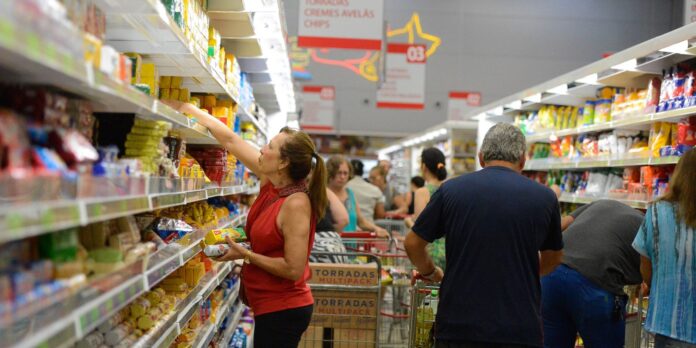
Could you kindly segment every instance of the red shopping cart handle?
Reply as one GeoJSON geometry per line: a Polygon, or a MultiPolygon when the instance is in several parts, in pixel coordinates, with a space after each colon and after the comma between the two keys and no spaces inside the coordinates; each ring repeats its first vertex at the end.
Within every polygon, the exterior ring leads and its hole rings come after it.
{"type": "Polygon", "coordinates": [[[371,238],[375,238],[377,237],[376,233],[372,232],[358,231],[354,232],[344,232],[340,233],[341,238],[350,239],[354,239],[352,238],[359,239],[371,238]]]}

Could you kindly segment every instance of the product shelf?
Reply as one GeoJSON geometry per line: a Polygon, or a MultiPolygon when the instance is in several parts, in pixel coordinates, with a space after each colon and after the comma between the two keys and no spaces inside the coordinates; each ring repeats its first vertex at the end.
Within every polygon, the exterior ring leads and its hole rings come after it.
{"type": "Polygon", "coordinates": [[[680,157],[676,156],[659,157],[637,156],[598,156],[594,158],[593,157],[578,159],[561,159],[557,158],[539,159],[528,160],[524,170],[531,171],[564,170],[601,168],[608,167],[627,167],[636,166],[659,165],[666,165],[675,164],[679,161],[680,157]]]}
{"type": "MultiPolygon", "coordinates": [[[[145,335],[141,337],[139,341],[134,344],[134,347],[169,347],[186,326],[195,314],[200,305],[231,271],[232,269],[229,263],[225,263],[215,272],[208,273],[184,300],[180,301],[172,312],[160,320],[159,324],[145,335]]],[[[230,296],[237,296],[237,291],[230,296]]],[[[238,289],[239,283],[235,286],[238,289]]]]}
{"type": "MultiPolygon", "coordinates": [[[[219,307],[214,316],[215,321],[207,323],[201,330],[193,345],[194,348],[200,348],[207,347],[212,340],[223,319],[229,315],[233,303],[237,300],[239,292],[240,285],[238,281],[233,291],[219,307]]],[[[238,305],[239,309],[241,309],[242,305],[238,305]]]]}
{"type": "Polygon", "coordinates": [[[240,185],[210,189],[185,190],[174,192],[125,196],[112,196],[81,199],[64,200],[7,205],[0,207],[0,227],[4,231],[0,236],[0,242],[6,242],[31,237],[44,233],[135,214],[153,210],[182,205],[214,197],[245,193],[255,194],[259,189],[240,185]]]}
{"type": "MultiPolygon", "coordinates": [[[[95,111],[104,112],[134,113],[142,118],[169,121],[182,130],[182,134],[190,143],[215,145],[217,142],[204,127],[195,125],[194,121],[131,86],[117,81],[106,75],[98,69],[84,62],[82,55],[68,52],[60,49],[58,44],[35,27],[0,14],[0,54],[3,58],[0,67],[10,70],[6,77],[11,81],[53,85],[91,100],[95,111]],[[34,43],[27,46],[27,42],[34,43]]],[[[57,25],[54,30],[59,31],[64,39],[74,42],[82,42],[82,38],[77,31],[57,25]]]]}
{"type": "Polygon", "coordinates": [[[241,319],[245,306],[242,304],[240,302],[235,311],[231,313],[231,320],[229,321],[225,330],[222,334],[217,342],[217,346],[222,347],[226,347],[230,341],[234,332],[237,328],[241,319]]]}
{"type": "Polygon", "coordinates": [[[99,277],[79,289],[73,289],[75,294],[61,294],[41,301],[47,304],[13,316],[6,325],[2,325],[3,329],[9,331],[2,336],[7,338],[9,344],[15,343],[14,347],[27,347],[44,346],[55,347],[65,345],[80,339],[143,293],[149,290],[159,281],[184,264],[191,257],[183,258],[187,254],[201,252],[200,244],[203,239],[202,232],[198,230],[189,246],[171,244],[154,254],[147,260],[140,260],[114,273],[99,277]],[[23,332],[21,337],[12,337],[12,328],[24,324],[31,331],[23,332]]]}
{"type": "Polygon", "coordinates": [[[650,201],[635,200],[619,199],[606,196],[585,196],[563,193],[559,199],[560,202],[571,203],[584,204],[588,204],[598,200],[608,199],[617,201],[625,204],[631,207],[639,209],[646,209],[650,201]]]}
{"type": "Polygon", "coordinates": [[[572,136],[595,132],[607,131],[615,129],[634,129],[638,127],[648,125],[654,122],[661,122],[665,121],[672,122],[677,121],[685,117],[696,115],[696,107],[687,107],[663,112],[647,114],[603,123],[562,130],[557,130],[541,132],[535,134],[527,135],[526,139],[527,143],[546,142],[550,139],[571,135],[572,136]]]}

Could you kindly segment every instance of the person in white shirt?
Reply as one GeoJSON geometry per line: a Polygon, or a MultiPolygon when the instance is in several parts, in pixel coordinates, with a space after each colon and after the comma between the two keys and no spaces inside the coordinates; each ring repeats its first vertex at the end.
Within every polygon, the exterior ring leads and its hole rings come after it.
{"type": "Polygon", "coordinates": [[[376,186],[364,180],[363,176],[364,172],[364,164],[358,160],[352,160],[351,164],[353,168],[353,178],[348,182],[347,187],[353,191],[361,213],[366,219],[373,223],[375,219],[381,219],[385,217],[385,200],[381,190],[376,186]]]}

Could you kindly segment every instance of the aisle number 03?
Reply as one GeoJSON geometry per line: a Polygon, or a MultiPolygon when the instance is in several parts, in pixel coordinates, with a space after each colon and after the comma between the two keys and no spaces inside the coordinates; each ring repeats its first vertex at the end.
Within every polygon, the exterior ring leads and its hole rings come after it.
{"type": "Polygon", "coordinates": [[[425,46],[421,45],[412,45],[407,48],[406,52],[407,62],[410,63],[425,63],[427,55],[426,54],[426,50],[425,46]]]}

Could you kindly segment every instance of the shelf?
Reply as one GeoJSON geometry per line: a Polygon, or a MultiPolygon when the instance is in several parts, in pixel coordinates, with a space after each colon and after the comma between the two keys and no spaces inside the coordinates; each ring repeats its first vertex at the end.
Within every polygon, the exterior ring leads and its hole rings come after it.
{"type": "MultiPolygon", "coordinates": [[[[30,347],[43,346],[56,347],[70,344],[85,336],[110,317],[172,273],[201,251],[201,244],[205,231],[196,231],[190,244],[186,246],[171,244],[149,256],[150,264],[146,264],[141,260],[118,271],[93,280],[75,294],[65,299],[61,299],[35,313],[27,313],[26,318],[14,317],[8,328],[23,323],[31,326],[37,331],[24,333],[24,339],[17,342],[15,347],[30,347]]],[[[209,284],[219,284],[222,279],[220,275],[229,273],[233,267],[227,262],[214,277],[209,284]]],[[[211,285],[205,285],[199,294],[209,291],[211,285]]],[[[12,343],[12,337],[4,335],[8,341],[12,343]]]]}
{"type": "MultiPolygon", "coordinates": [[[[201,330],[201,332],[196,339],[193,345],[194,348],[202,348],[207,347],[212,340],[223,319],[227,317],[230,313],[233,303],[237,300],[239,292],[239,281],[234,290],[223,303],[219,306],[218,311],[214,314],[215,321],[207,323],[201,330]]],[[[233,313],[235,314],[242,311],[243,307],[241,303],[236,307],[240,307],[233,313]]]]}
{"type": "Polygon", "coordinates": [[[685,117],[696,115],[696,107],[690,107],[679,109],[656,113],[652,113],[609,122],[605,123],[562,130],[547,131],[529,135],[526,138],[527,143],[546,142],[551,138],[571,135],[571,136],[595,132],[607,131],[615,129],[635,129],[636,127],[648,125],[654,122],[663,121],[672,122],[677,121],[685,117]]]}
{"type": "Polygon", "coordinates": [[[564,170],[600,168],[607,167],[627,167],[636,166],[659,165],[670,165],[675,164],[679,161],[680,157],[676,156],[660,157],[643,157],[637,156],[633,157],[627,156],[617,156],[612,158],[608,156],[598,156],[595,158],[567,159],[550,158],[546,159],[533,159],[528,161],[524,170],[531,171],[564,170]]]}
{"type": "Polygon", "coordinates": [[[474,153],[455,153],[453,156],[453,157],[458,159],[465,158],[476,158],[478,154],[474,153]]]}
{"type": "MultiPolygon", "coordinates": [[[[21,83],[53,85],[86,98],[92,101],[95,112],[136,113],[140,118],[169,121],[181,130],[182,135],[190,143],[214,145],[219,143],[202,127],[194,127],[194,122],[155,99],[137,90],[131,86],[112,79],[97,69],[85,63],[81,54],[70,53],[60,49],[59,44],[46,35],[42,35],[34,26],[17,23],[0,13],[0,54],[3,58],[0,62],[0,68],[10,70],[4,75],[6,80],[21,83]],[[25,44],[32,41],[32,45],[25,44]]],[[[66,40],[74,42],[83,42],[80,34],[57,25],[55,29],[66,40]]]]}
{"type": "Polygon", "coordinates": [[[261,126],[261,125],[256,117],[251,115],[251,113],[246,110],[243,109],[240,104],[240,107],[238,111],[237,116],[242,118],[243,121],[249,121],[253,123],[256,128],[258,132],[262,134],[264,138],[268,138],[268,135],[265,128],[261,126]]]}
{"type": "Polygon", "coordinates": [[[241,319],[245,306],[240,302],[233,313],[230,313],[231,315],[230,319],[227,324],[225,331],[222,334],[217,342],[217,347],[226,347],[228,346],[233,334],[237,328],[241,319]]]}
{"type": "Polygon", "coordinates": [[[639,209],[646,209],[650,202],[648,201],[629,200],[621,199],[616,199],[608,197],[581,196],[571,194],[563,193],[559,200],[560,202],[582,204],[588,204],[598,200],[608,199],[609,200],[614,200],[625,204],[631,207],[639,209]]]}
{"type": "Polygon", "coordinates": [[[239,185],[228,187],[203,189],[153,194],[147,194],[131,196],[117,196],[109,197],[28,203],[0,207],[0,228],[4,231],[0,236],[0,243],[26,238],[57,230],[85,225],[92,223],[164,208],[182,205],[214,197],[245,193],[258,189],[239,185]]]}
{"type": "MultiPolygon", "coordinates": [[[[225,263],[215,272],[208,273],[201,280],[198,286],[192,290],[190,294],[183,300],[179,302],[174,310],[166,316],[160,320],[157,326],[150,330],[137,341],[134,345],[136,347],[143,347],[164,348],[169,347],[184,329],[200,307],[201,303],[209,297],[212,292],[231,271],[232,269],[229,263],[225,263]]],[[[238,290],[230,295],[238,296],[238,290]]],[[[239,289],[239,281],[235,286],[239,289]]]]}

